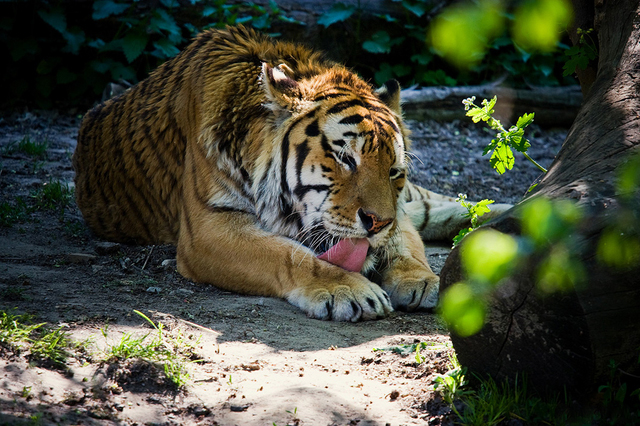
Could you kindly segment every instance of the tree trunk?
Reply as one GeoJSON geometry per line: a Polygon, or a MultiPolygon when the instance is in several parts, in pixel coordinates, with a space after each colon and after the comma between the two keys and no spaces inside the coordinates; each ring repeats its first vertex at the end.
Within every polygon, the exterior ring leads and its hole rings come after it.
{"type": "MultiPolygon", "coordinates": [[[[567,293],[556,293],[543,297],[536,289],[535,260],[530,260],[527,266],[496,291],[489,301],[489,313],[484,327],[478,334],[465,338],[453,335],[452,340],[461,363],[476,373],[490,375],[495,378],[514,378],[516,374],[527,373],[532,384],[542,390],[567,388],[577,394],[584,394],[607,381],[610,359],[618,363],[620,372],[639,375],[640,331],[640,265],[623,272],[609,269],[596,260],[595,249],[603,230],[621,208],[615,191],[616,169],[637,151],[640,141],[640,13],[638,0],[604,0],[604,10],[594,18],[598,25],[600,52],[597,76],[586,96],[582,107],[558,155],[533,196],[575,200],[587,211],[589,219],[581,227],[583,265],[587,268],[587,285],[567,293]]],[[[461,269],[459,247],[449,256],[441,275],[441,291],[465,278],[461,269]]],[[[488,225],[501,232],[520,234],[516,207],[488,225]]]]}

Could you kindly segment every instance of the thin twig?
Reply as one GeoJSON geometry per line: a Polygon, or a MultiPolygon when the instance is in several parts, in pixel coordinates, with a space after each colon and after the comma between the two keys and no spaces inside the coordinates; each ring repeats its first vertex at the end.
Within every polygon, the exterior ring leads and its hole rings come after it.
{"type": "Polygon", "coordinates": [[[544,173],[547,173],[547,169],[542,166],[534,160],[525,152],[523,152],[523,155],[530,161],[539,169],[544,173]]]}
{"type": "Polygon", "coordinates": [[[151,254],[152,254],[155,247],[155,245],[153,245],[150,250],[141,269],[142,270],[144,270],[150,258],[151,254]]]}

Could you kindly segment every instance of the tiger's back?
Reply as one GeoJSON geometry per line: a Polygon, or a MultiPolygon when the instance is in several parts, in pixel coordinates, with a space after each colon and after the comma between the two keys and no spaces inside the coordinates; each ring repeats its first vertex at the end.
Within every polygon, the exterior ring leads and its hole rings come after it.
{"type": "Polygon", "coordinates": [[[220,139],[215,148],[232,158],[243,156],[242,142],[258,121],[263,120],[267,113],[258,80],[262,62],[276,62],[284,58],[293,64],[294,72],[302,77],[326,68],[320,55],[301,46],[288,43],[273,44],[268,38],[239,26],[227,32],[213,31],[202,33],[180,54],[160,67],[147,78],[121,95],[97,106],[87,113],[80,128],[73,164],[76,172],[76,198],[86,222],[99,237],[109,240],[136,244],[177,243],[182,205],[181,199],[187,144],[198,142],[204,127],[216,133],[220,139]]]}

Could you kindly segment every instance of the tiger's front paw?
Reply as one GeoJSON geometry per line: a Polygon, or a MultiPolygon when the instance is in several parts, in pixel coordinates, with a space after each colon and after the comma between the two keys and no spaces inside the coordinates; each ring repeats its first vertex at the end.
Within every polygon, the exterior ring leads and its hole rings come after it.
{"type": "Polygon", "coordinates": [[[377,285],[361,276],[357,279],[345,280],[345,282],[333,285],[300,287],[293,290],[285,297],[289,302],[303,310],[309,317],[323,320],[346,321],[356,322],[362,320],[370,320],[384,318],[393,310],[388,294],[377,285]]]}
{"type": "Polygon", "coordinates": [[[437,305],[439,288],[439,277],[430,270],[418,262],[411,259],[407,259],[399,262],[393,266],[384,274],[381,286],[388,294],[394,309],[405,311],[413,311],[417,309],[432,309],[437,305]]]}

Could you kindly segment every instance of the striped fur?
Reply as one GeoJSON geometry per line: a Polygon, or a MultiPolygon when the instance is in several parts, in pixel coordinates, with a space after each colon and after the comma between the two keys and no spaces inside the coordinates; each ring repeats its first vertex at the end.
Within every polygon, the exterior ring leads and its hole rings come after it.
{"type": "Polygon", "coordinates": [[[239,26],[223,31],[215,30],[202,33],[186,49],[134,87],[88,112],[82,124],[74,157],[77,201],[89,226],[103,239],[139,244],[176,243],[178,269],[185,277],[242,293],[284,297],[314,318],[355,321],[384,317],[394,309],[432,308],[436,303],[438,279],[429,268],[416,225],[429,230],[430,193],[407,182],[407,132],[401,119],[399,86],[393,81],[376,91],[350,71],[299,45],[275,41],[239,26]],[[343,238],[368,238],[370,248],[362,274],[349,272],[316,257],[343,238]]]}

